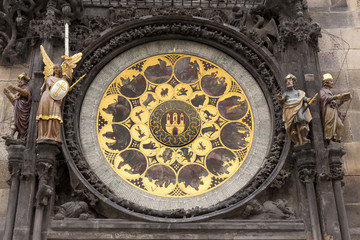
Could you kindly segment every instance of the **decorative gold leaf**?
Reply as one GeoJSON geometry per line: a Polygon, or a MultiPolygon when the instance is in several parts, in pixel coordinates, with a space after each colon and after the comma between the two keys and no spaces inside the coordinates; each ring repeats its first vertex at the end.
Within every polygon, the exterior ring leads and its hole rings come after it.
{"type": "Polygon", "coordinates": [[[41,45],[40,44],[41,55],[42,53],[43,61],[44,65],[45,65],[43,73],[45,79],[49,76],[53,75],[53,67],[54,65],[52,61],[47,54],[43,46],[41,45]]]}

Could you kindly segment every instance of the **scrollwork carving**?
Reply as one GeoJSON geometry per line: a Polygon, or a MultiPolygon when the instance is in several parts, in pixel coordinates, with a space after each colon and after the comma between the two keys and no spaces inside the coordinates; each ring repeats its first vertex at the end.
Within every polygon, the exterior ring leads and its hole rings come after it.
{"type": "Polygon", "coordinates": [[[25,0],[12,0],[8,1],[2,1],[4,12],[0,11],[0,40],[0,46],[1,62],[6,63],[22,62],[25,60],[24,53],[26,53],[27,45],[34,44],[27,40],[31,39],[31,42],[38,38],[47,39],[56,37],[63,38],[64,21],[69,22],[79,17],[83,7],[82,3],[78,0],[72,1],[57,1],[53,0],[47,1],[25,0]]]}

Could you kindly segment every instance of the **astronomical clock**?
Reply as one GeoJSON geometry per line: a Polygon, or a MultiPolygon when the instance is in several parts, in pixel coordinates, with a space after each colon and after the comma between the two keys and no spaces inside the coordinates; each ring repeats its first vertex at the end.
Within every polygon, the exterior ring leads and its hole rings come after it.
{"type": "Polygon", "coordinates": [[[267,166],[274,143],[273,115],[264,86],[260,84],[244,65],[224,52],[205,44],[182,40],[164,40],[143,44],[120,53],[104,64],[101,69],[92,75],[80,104],[78,133],[81,162],[74,160],[72,166],[86,178],[85,185],[100,185],[102,193],[110,201],[103,203],[114,210],[158,221],[163,217],[184,220],[188,216],[210,216],[215,212],[228,211],[230,206],[241,205],[241,201],[246,202],[246,197],[257,194],[258,189],[271,174],[266,175],[261,183],[255,183],[267,166]]]}

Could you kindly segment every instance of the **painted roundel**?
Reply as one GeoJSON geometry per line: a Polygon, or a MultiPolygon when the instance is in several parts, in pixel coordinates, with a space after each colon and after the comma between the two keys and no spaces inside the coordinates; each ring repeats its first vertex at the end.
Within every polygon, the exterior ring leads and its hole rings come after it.
{"type": "Polygon", "coordinates": [[[133,187],[153,195],[170,198],[179,198],[195,196],[211,191],[226,183],[241,167],[247,157],[252,145],[254,134],[254,126],[253,113],[248,98],[240,85],[230,74],[220,67],[207,59],[190,55],[176,53],[156,55],[141,60],[126,68],[112,80],[102,96],[97,112],[97,138],[102,153],[108,164],[117,175],[133,187]]]}

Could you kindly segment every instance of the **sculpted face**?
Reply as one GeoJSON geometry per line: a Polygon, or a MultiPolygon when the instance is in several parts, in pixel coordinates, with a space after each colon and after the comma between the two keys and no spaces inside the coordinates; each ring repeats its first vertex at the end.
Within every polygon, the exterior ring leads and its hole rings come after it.
{"type": "Polygon", "coordinates": [[[26,84],[26,80],[22,78],[18,78],[18,82],[19,86],[22,86],[26,84]]]}
{"type": "Polygon", "coordinates": [[[333,87],[333,80],[329,80],[328,83],[328,87],[331,88],[333,87]]]}
{"type": "Polygon", "coordinates": [[[54,75],[58,76],[59,75],[61,74],[61,67],[58,65],[54,65],[53,70],[54,71],[54,75]]]}
{"type": "Polygon", "coordinates": [[[286,86],[288,89],[292,89],[294,86],[294,80],[292,79],[286,79],[286,86]]]}

